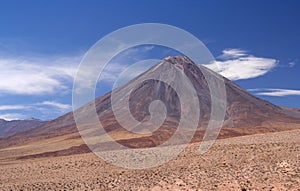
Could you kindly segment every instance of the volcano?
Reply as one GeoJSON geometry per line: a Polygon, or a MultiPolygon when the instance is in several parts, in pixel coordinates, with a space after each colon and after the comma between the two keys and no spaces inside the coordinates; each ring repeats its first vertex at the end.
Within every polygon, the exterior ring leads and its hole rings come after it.
{"type": "MultiPolygon", "coordinates": [[[[158,80],[148,80],[137,83],[141,79],[153,74],[162,74],[166,71],[171,71],[172,80],[177,80],[180,74],[184,73],[190,81],[196,93],[194,96],[198,100],[200,113],[199,118],[195,119],[198,123],[196,132],[192,141],[201,141],[205,131],[211,118],[211,94],[207,78],[208,76],[212,81],[216,78],[220,78],[224,81],[226,93],[226,98],[225,113],[223,125],[219,138],[223,138],[242,135],[266,132],[280,131],[299,128],[300,124],[299,111],[284,107],[277,106],[267,101],[258,98],[250,94],[233,82],[223,77],[202,65],[197,64],[185,56],[166,57],[148,70],[125,84],[106,94],[94,100],[98,117],[105,131],[120,143],[130,147],[151,147],[161,144],[170,138],[174,133],[180,122],[181,116],[181,106],[179,96],[175,90],[167,84],[158,80]],[[134,120],[141,122],[148,122],[151,118],[151,114],[148,109],[153,101],[159,100],[165,104],[166,115],[160,127],[154,130],[149,129],[148,133],[138,134],[123,128],[115,116],[112,107],[111,97],[113,92],[118,98],[118,94],[132,86],[133,88],[129,96],[129,108],[134,120]],[[206,77],[203,73],[209,74],[206,77]]],[[[54,120],[48,122],[40,126],[22,131],[0,140],[1,147],[22,143],[72,134],[72,139],[80,138],[72,111],[54,120]]],[[[90,106],[92,102],[78,109],[78,112],[82,112],[87,125],[87,129],[95,124],[89,124],[89,113],[84,113],[86,107],[90,106]]]]}

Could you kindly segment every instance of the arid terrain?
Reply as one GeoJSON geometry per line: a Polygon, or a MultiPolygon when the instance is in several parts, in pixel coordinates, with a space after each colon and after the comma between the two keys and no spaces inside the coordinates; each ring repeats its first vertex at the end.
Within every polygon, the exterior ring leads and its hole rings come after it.
{"type": "Polygon", "coordinates": [[[253,1],[147,0],[142,1],[136,0],[42,1],[0,0],[0,191],[300,191],[300,24],[300,1],[253,1]]]}
{"type": "MultiPolygon", "coordinates": [[[[5,155],[9,152],[18,155],[22,155],[22,151],[27,152],[35,150],[37,146],[33,144],[23,148],[9,148],[0,150],[0,186],[1,190],[154,190],[269,190],[274,190],[300,191],[300,129],[280,132],[243,136],[232,138],[218,140],[207,153],[200,155],[198,151],[199,143],[195,143],[190,146],[176,158],[165,164],[155,168],[140,170],[133,170],[121,168],[109,164],[102,160],[92,153],[77,154],[68,156],[46,157],[23,159],[16,159],[10,158],[14,155],[5,155]]],[[[58,147],[64,147],[63,142],[57,140],[58,147]]],[[[47,145],[47,142],[41,143],[38,145],[47,145]]],[[[55,141],[53,139],[50,144],[54,145],[55,141]]]]}
{"type": "MultiPolygon", "coordinates": [[[[273,190],[300,191],[300,112],[296,109],[277,106],[267,101],[255,97],[228,79],[224,78],[204,67],[196,64],[187,57],[178,56],[165,58],[155,66],[133,80],[138,82],[143,76],[147,77],[152,74],[163,75],[165,71],[169,71],[170,76],[179,76],[183,72],[188,76],[196,90],[194,95],[199,101],[200,116],[194,116],[189,107],[181,108],[179,97],[175,91],[165,84],[154,80],[146,81],[136,87],[129,96],[130,112],[139,123],[151,120],[152,116],[149,111],[150,103],[156,100],[162,101],[166,108],[166,117],[161,126],[155,130],[149,129],[141,134],[128,131],[116,119],[113,111],[111,98],[112,92],[106,94],[74,111],[52,120],[27,128],[27,122],[18,121],[16,131],[6,124],[7,134],[0,138],[0,190],[132,190],[201,190],[205,191],[214,190],[273,190]],[[189,124],[184,126],[184,131],[178,134],[176,129],[180,123],[182,111],[189,113],[200,121],[191,137],[191,144],[177,157],[172,160],[157,167],[138,170],[126,169],[112,165],[96,156],[89,148],[94,148],[110,152],[115,156],[119,149],[111,146],[114,141],[126,146],[139,149],[158,146],[165,142],[174,134],[176,143],[182,144],[186,135],[190,135],[192,131],[189,124]],[[209,151],[201,155],[199,151],[199,145],[208,129],[211,112],[211,97],[209,88],[203,72],[217,82],[220,78],[224,80],[227,97],[223,127],[218,135],[218,140],[209,151]],[[95,107],[98,117],[96,121],[91,121],[91,107],[95,107]],[[81,114],[79,118],[83,125],[80,129],[73,118],[81,114]],[[103,123],[103,131],[99,133],[98,119],[103,123]],[[105,139],[106,132],[112,139],[105,139]]],[[[123,99],[122,92],[127,92],[126,88],[133,85],[131,81],[113,91],[118,95],[117,104],[123,99]]],[[[123,155],[122,162],[133,156],[123,155]]],[[[127,116],[121,112],[121,118],[128,120],[127,116]]],[[[121,106],[118,111],[123,111],[121,106]]]]}

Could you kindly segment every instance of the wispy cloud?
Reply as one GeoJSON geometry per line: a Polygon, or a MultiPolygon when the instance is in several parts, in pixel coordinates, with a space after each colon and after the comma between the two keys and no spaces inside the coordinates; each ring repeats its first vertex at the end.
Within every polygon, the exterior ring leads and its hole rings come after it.
{"type": "Polygon", "coordinates": [[[26,116],[22,114],[18,113],[8,113],[4,114],[0,114],[0,119],[3,119],[9,121],[13,120],[17,120],[21,119],[26,118],[26,116]]]}
{"type": "MultiPolygon", "coordinates": [[[[133,47],[125,50],[116,55],[107,63],[105,67],[99,76],[98,76],[102,66],[98,64],[108,61],[106,58],[97,57],[96,55],[90,55],[90,57],[85,60],[86,64],[82,67],[81,65],[80,71],[78,71],[76,78],[76,83],[74,87],[74,92],[79,93],[85,92],[95,88],[95,81],[102,83],[106,85],[111,85],[118,79],[120,74],[133,64],[141,60],[146,59],[148,55],[152,50],[156,46],[150,45],[143,45],[141,46],[133,47]]],[[[115,47],[110,47],[112,48],[107,48],[106,52],[102,52],[103,55],[110,55],[115,53],[110,51],[115,49],[115,47]]],[[[121,47],[125,45],[116,41],[114,45],[121,47]]],[[[112,39],[114,43],[115,40],[116,39],[112,39]]],[[[110,91],[110,89],[106,91],[110,91]]]]}
{"type": "MultiPolygon", "coordinates": [[[[37,103],[22,104],[22,100],[17,97],[14,105],[2,103],[0,107],[0,118],[9,120],[16,119],[25,119],[34,116],[40,118],[46,118],[58,116],[72,110],[71,105],[62,103],[55,101],[48,101],[58,94],[65,96],[65,95],[69,96],[71,92],[73,81],[82,58],[83,54],[74,55],[54,56],[45,55],[15,56],[6,54],[0,51],[0,97],[7,97],[23,95],[38,96],[38,100],[45,99],[37,103]]],[[[109,64],[107,66],[101,75],[101,79],[106,83],[114,82],[125,69],[140,59],[155,46],[150,45],[132,48],[125,51],[118,56],[109,64]]],[[[90,71],[88,70],[85,74],[87,81],[84,81],[83,86],[85,87],[89,85],[90,72],[96,73],[93,67],[90,71]]],[[[129,77],[133,77],[139,73],[135,71],[129,77]]],[[[30,98],[31,97],[27,96],[33,103],[35,98],[30,98]]],[[[96,63],[102,62],[97,60],[96,63]]]]}
{"type": "Polygon", "coordinates": [[[296,65],[296,62],[292,61],[294,62],[289,62],[288,65],[288,67],[292,68],[293,67],[296,65]]]}
{"type": "Polygon", "coordinates": [[[22,110],[27,109],[30,107],[23,105],[1,105],[0,107],[0,111],[15,110],[22,110]]]}
{"type": "Polygon", "coordinates": [[[59,57],[18,57],[20,58],[4,57],[0,58],[0,94],[12,94],[31,95],[35,95],[52,94],[57,92],[62,91],[67,89],[67,83],[71,82],[76,72],[77,67],[82,56],[71,56],[69,57],[63,56],[59,57]]]}
{"type": "Polygon", "coordinates": [[[50,106],[60,110],[65,111],[70,110],[72,108],[71,105],[67,104],[60,103],[55,101],[46,101],[39,103],[38,103],[34,105],[43,106],[50,106]]]}
{"type": "Polygon", "coordinates": [[[99,81],[102,80],[106,82],[111,83],[117,80],[118,79],[120,74],[125,71],[129,68],[131,69],[131,73],[127,72],[126,75],[126,80],[129,80],[137,76],[148,69],[149,69],[149,64],[148,66],[142,63],[141,62],[141,66],[135,65],[135,67],[131,67],[132,65],[136,63],[140,63],[141,60],[145,59],[147,54],[154,49],[155,45],[144,45],[142,46],[134,47],[126,50],[115,57],[106,67],[102,73],[100,77],[99,81]]]}
{"type": "Polygon", "coordinates": [[[255,78],[264,75],[271,70],[277,65],[278,61],[275,59],[270,58],[258,57],[248,54],[245,50],[235,49],[227,49],[223,50],[223,54],[218,57],[218,60],[211,64],[205,66],[217,72],[227,78],[231,80],[237,80],[255,78]]]}
{"type": "Polygon", "coordinates": [[[296,96],[300,95],[300,90],[290,89],[282,89],[266,88],[260,88],[256,89],[248,89],[248,91],[252,92],[257,95],[270,96],[282,97],[285,96],[296,96]]]}
{"type": "Polygon", "coordinates": [[[218,56],[218,59],[230,59],[242,57],[247,56],[247,51],[239,49],[226,49],[222,51],[222,55],[218,56]]]}
{"type": "Polygon", "coordinates": [[[0,106],[0,111],[1,111],[0,115],[0,119],[10,120],[23,119],[29,118],[33,116],[27,116],[26,111],[34,112],[32,111],[39,112],[42,114],[52,114],[50,113],[63,114],[71,110],[72,109],[71,105],[62,103],[55,101],[43,101],[43,102],[31,104],[5,105],[0,106]]]}
{"type": "Polygon", "coordinates": [[[125,69],[129,66],[123,64],[119,62],[118,63],[114,63],[108,64],[106,68],[105,67],[104,72],[101,73],[101,77],[100,75],[99,81],[103,80],[103,81],[111,83],[115,81],[118,77],[118,75],[122,73],[122,71],[127,70],[125,69]]]}

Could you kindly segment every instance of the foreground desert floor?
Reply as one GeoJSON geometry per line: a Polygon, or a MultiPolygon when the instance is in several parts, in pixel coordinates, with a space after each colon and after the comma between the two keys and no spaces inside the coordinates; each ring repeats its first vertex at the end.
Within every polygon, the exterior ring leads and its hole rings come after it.
{"type": "Polygon", "coordinates": [[[199,144],[193,144],[176,158],[168,163],[156,168],[141,170],[130,170],[116,167],[105,162],[91,153],[60,157],[42,158],[19,160],[0,160],[0,190],[154,190],[224,190],[275,190],[300,191],[300,130],[290,131],[247,136],[218,140],[208,152],[202,155],[198,154],[199,144]]]}

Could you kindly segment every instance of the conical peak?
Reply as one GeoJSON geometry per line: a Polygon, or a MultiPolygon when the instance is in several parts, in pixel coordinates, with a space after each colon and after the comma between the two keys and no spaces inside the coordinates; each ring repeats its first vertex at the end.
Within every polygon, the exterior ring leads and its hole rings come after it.
{"type": "Polygon", "coordinates": [[[163,64],[167,63],[171,64],[177,67],[182,70],[190,70],[191,68],[198,69],[197,64],[196,64],[189,58],[185,56],[169,56],[165,58],[160,62],[160,65],[165,65],[163,64]]]}
{"type": "Polygon", "coordinates": [[[177,65],[190,64],[194,64],[194,62],[192,60],[185,56],[169,56],[165,58],[164,57],[163,61],[166,61],[173,64],[177,65]]]}

